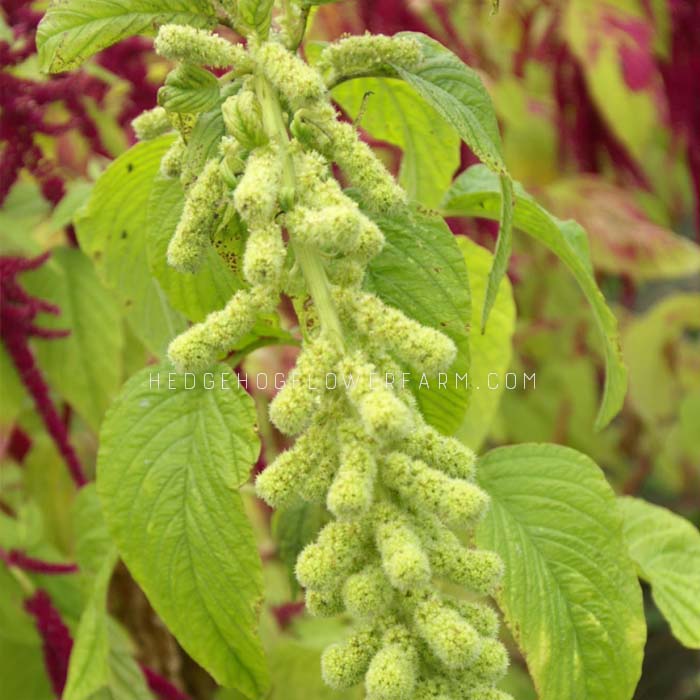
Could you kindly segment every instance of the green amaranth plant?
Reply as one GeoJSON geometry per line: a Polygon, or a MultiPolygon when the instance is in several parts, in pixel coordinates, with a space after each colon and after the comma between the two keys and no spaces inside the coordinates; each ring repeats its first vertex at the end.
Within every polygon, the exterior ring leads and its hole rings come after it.
{"type": "MultiPolygon", "coordinates": [[[[106,521],[101,558],[92,541],[77,547],[78,566],[92,574],[93,588],[76,634],[63,700],[85,700],[115,680],[93,657],[111,649],[103,600],[117,551],[183,648],[219,682],[254,698],[266,697],[271,684],[263,649],[277,651],[257,628],[263,569],[238,490],[248,479],[259,449],[250,397],[223,384],[225,372],[260,346],[299,342],[280,326],[280,298],[291,298],[300,327],[301,351],[284,387],[269,405],[270,421],[296,441],[257,476],[256,493],[279,511],[279,556],[289,537],[309,613],[352,620],[349,636],[327,647],[320,660],[323,680],[337,690],[363,683],[369,699],[496,700],[511,697],[495,687],[508,668],[508,654],[498,638],[499,618],[483,597],[494,594],[543,699],[629,700],[639,677],[645,631],[640,587],[622,531],[624,521],[634,559],[684,644],[700,644],[676,607],[696,573],[668,589],[638,535],[647,521],[662,518],[637,501],[616,502],[599,469],[583,455],[554,445],[520,445],[489,452],[478,461],[459,425],[465,420],[487,424],[490,418],[470,408],[463,392],[419,391],[404,379],[466,373],[471,341],[475,365],[491,356],[468,326],[484,326],[493,308],[508,316],[498,285],[506,270],[514,225],[538,239],[566,263],[589,300],[603,337],[608,371],[597,427],[605,426],[618,410],[626,388],[614,318],[595,284],[582,228],[551,216],[509,178],[489,97],[477,75],[439,44],[420,34],[349,37],[321,48],[306,42],[310,64],[298,56],[312,3],[301,1],[127,0],[117,8],[108,0],[67,0],[50,7],[38,33],[39,59],[52,72],[72,68],[101,47],[134,33],[156,33],[156,51],[176,64],[159,93],[159,105],[133,122],[141,142],[104,172],[76,226],[80,245],[121,301],[130,328],[155,356],[170,359],[130,378],[101,423],[96,492],[84,488],[77,518],[106,521]],[[398,109],[386,119],[401,122],[404,153],[399,185],[330,101],[352,101],[354,85],[360,93],[360,122],[367,92],[379,87],[398,109]],[[420,147],[434,129],[456,147],[455,131],[484,163],[461,174],[447,192],[422,177],[431,155],[420,147]],[[442,198],[442,213],[499,218],[500,232],[489,274],[477,273],[487,252],[454,239],[438,215],[415,204],[442,198]],[[317,534],[304,516],[296,529],[281,517],[304,509],[318,503],[329,521],[317,534]],[[192,374],[221,378],[221,392],[187,385],[192,374]],[[245,47],[209,30],[218,24],[245,37],[245,47]],[[471,314],[467,289],[482,300],[481,313],[471,314]],[[411,110],[425,110],[430,127],[416,126],[411,110]]],[[[266,415],[261,423],[267,454],[275,455],[266,415]]],[[[698,533],[684,531],[682,546],[691,551],[698,533]]],[[[669,514],[665,532],[683,529],[669,514]]],[[[661,533],[660,547],[681,542],[661,533]]],[[[683,614],[693,620],[693,605],[683,605],[683,614]]],[[[274,694],[286,690],[277,678],[274,694]]]]}
{"type": "MultiPolygon", "coordinates": [[[[410,390],[389,385],[378,377],[402,375],[397,360],[421,374],[447,370],[457,355],[450,338],[413,320],[360,288],[367,264],[383,248],[384,236],[330,173],[335,162],[356,189],[359,202],[370,211],[389,214],[407,206],[407,197],[351,124],[339,121],[320,71],[310,67],[277,41],[250,41],[247,52],[205,31],[166,24],[156,37],[156,50],[165,57],[190,63],[229,67],[241,82],[238,92],[221,105],[227,132],[218,155],[208,161],[188,191],[183,213],[168,247],[168,264],[185,272],[197,272],[221,216],[238,215],[248,229],[242,271],[251,288],[238,291],[225,307],[173,340],[167,353],[179,371],[203,371],[251,330],[259,314],[275,310],[282,292],[301,301],[308,295],[303,348],[289,380],[270,405],[270,418],[283,433],[298,437],[294,447],[280,455],[256,480],[257,493],[276,509],[294,500],[324,501],[335,518],[299,556],[295,572],[306,593],[307,610],[316,615],[336,615],[344,609],[363,623],[351,639],[328,648],[322,658],[323,679],[333,688],[349,688],[364,679],[369,699],[396,700],[425,697],[506,698],[494,686],[509,666],[506,650],[497,638],[498,620],[489,606],[443,595],[432,582],[435,574],[480,594],[492,593],[504,566],[496,553],[464,547],[449,526],[471,527],[488,506],[488,497],[474,482],[474,453],[425,424],[410,390]],[[344,378],[346,389],[313,392],[332,373],[344,378]]],[[[334,80],[388,64],[411,65],[420,61],[421,46],[414,38],[365,37],[346,39],[322,52],[319,63],[334,80]]],[[[134,126],[141,139],[162,133],[171,127],[166,112],[161,108],[140,117],[134,126]]],[[[162,169],[169,176],[188,177],[181,135],[165,156],[162,169]]]]}

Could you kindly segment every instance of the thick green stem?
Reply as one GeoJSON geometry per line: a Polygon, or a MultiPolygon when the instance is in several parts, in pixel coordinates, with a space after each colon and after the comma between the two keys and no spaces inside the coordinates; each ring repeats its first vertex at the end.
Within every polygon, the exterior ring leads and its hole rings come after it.
{"type": "Polygon", "coordinates": [[[318,314],[321,325],[328,337],[340,350],[344,349],[343,332],[335,307],[332,300],[327,276],[319,253],[308,246],[292,241],[293,249],[307,284],[308,289],[318,314]]]}
{"type": "MultiPolygon", "coordinates": [[[[321,326],[333,343],[342,350],[344,346],[342,327],[332,300],[329,283],[321,257],[315,249],[301,244],[292,238],[291,243],[293,251],[303,274],[310,294],[318,314],[321,326]]],[[[261,105],[265,132],[271,140],[277,142],[282,150],[283,171],[282,184],[282,192],[292,201],[294,197],[295,181],[292,161],[288,153],[289,138],[278,97],[273,87],[262,74],[258,74],[256,81],[256,92],[261,105]]]]}

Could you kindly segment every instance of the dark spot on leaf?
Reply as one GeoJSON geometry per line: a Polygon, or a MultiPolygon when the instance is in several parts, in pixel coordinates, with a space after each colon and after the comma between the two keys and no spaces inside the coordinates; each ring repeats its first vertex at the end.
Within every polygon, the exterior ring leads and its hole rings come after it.
{"type": "Polygon", "coordinates": [[[132,163],[128,163],[126,167],[127,168],[127,172],[131,173],[134,169],[134,165],[132,163]]]}
{"type": "Polygon", "coordinates": [[[93,259],[97,261],[100,260],[103,252],[98,250],[93,253],[93,259]]]}
{"type": "Polygon", "coordinates": [[[126,230],[123,230],[120,235],[120,237],[122,240],[127,238],[128,234],[126,230]]]}
{"type": "Polygon", "coordinates": [[[127,307],[129,307],[133,305],[134,303],[135,302],[131,299],[127,299],[124,301],[124,305],[127,307]]]}

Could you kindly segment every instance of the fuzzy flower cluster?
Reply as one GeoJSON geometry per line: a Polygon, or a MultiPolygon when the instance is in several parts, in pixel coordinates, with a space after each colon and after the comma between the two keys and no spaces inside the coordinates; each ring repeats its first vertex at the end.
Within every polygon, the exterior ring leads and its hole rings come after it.
{"type": "MultiPolygon", "coordinates": [[[[426,425],[409,390],[372,382],[372,377],[408,367],[420,372],[445,371],[455,359],[455,344],[446,336],[413,320],[361,287],[368,263],[384,247],[384,235],[371,216],[405,208],[407,196],[349,123],[340,122],[331,103],[321,74],[275,40],[234,50],[220,38],[202,30],[165,26],[155,44],[167,57],[221,67],[236,65],[239,89],[220,101],[225,132],[217,151],[193,178],[188,168],[188,144],[178,137],[160,165],[163,175],[184,179],[186,203],[167,251],[168,263],[182,272],[197,272],[226,212],[233,211],[246,228],[242,271],[248,286],[236,292],[227,305],[172,341],[168,356],[179,370],[196,371],[225,355],[250,331],[259,314],[274,311],[282,292],[294,299],[304,327],[304,345],[288,381],[269,406],[271,421],[296,442],[257,477],[256,491],[271,507],[283,507],[298,499],[323,503],[334,518],[300,554],[295,569],[312,615],[333,615],[345,611],[358,622],[353,636],[326,649],[322,658],[323,679],[337,690],[364,682],[369,700],[505,700],[509,697],[494,687],[509,666],[506,650],[498,640],[498,617],[479,597],[494,591],[503,571],[498,555],[465,545],[452,528],[468,533],[488,507],[488,496],[475,482],[475,456],[467,447],[426,425]],[[339,390],[311,391],[330,372],[350,379],[339,390]],[[439,582],[451,582],[468,590],[470,599],[442,594],[439,582]],[[357,194],[350,199],[331,172],[336,163],[357,194]]],[[[417,46],[404,39],[359,37],[326,50],[324,62],[336,72],[398,59],[418,62],[417,46]]],[[[141,118],[136,128],[146,138],[179,123],[159,110],[141,118]]]]}

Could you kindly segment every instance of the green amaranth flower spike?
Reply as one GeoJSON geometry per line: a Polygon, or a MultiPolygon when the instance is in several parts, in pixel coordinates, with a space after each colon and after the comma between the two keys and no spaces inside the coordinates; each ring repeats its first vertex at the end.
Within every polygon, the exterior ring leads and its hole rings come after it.
{"type": "MultiPolygon", "coordinates": [[[[181,134],[164,157],[160,171],[167,177],[181,177],[186,190],[186,204],[168,250],[168,263],[183,271],[196,271],[221,219],[236,212],[247,237],[241,270],[248,286],[236,292],[228,304],[172,341],[168,355],[178,370],[199,371],[225,355],[252,329],[259,315],[273,312],[282,293],[293,297],[304,333],[303,347],[293,371],[269,408],[271,419],[280,430],[298,439],[256,478],[258,495],[277,509],[301,500],[324,503],[333,518],[299,555],[295,574],[306,590],[306,608],[313,615],[349,614],[358,624],[348,640],[328,647],[322,656],[321,673],[327,685],[340,690],[364,681],[368,700],[508,700],[495,686],[508,667],[507,653],[497,638],[499,618],[485,602],[443,594],[438,580],[463,586],[473,598],[493,592],[503,572],[498,555],[464,544],[450,527],[470,531],[488,506],[488,497],[476,484],[473,452],[425,424],[412,394],[399,382],[386,382],[386,376],[400,377],[406,366],[418,372],[446,371],[455,358],[455,345],[445,334],[424,326],[361,288],[368,262],[383,249],[384,235],[371,217],[373,213],[390,214],[406,207],[406,195],[350,124],[340,121],[329,99],[322,74],[288,51],[274,34],[267,43],[250,36],[246,50],[204,30],[167,25],[158,32],[157,51],[171,59],[218,67],[235,66],[236,81],[220,104],[226,133],[203,164],[191,165],[189,137],[193,124],[157,110],[136,121],[141,138],[150,138],[181,124],[181,134]],[[330,167],[337,164],[355,190],[360,206],[343,192],[330,167]],[[325,379],[337,377],[332,388],[325,379]]],[[[420,45],[412,39],[363,36],[344,40],[325,49],[320,64],[329,81],[387,65],[416,65],[421,61],[420,45]]]]}

